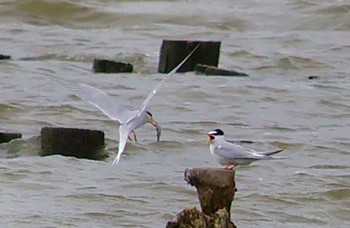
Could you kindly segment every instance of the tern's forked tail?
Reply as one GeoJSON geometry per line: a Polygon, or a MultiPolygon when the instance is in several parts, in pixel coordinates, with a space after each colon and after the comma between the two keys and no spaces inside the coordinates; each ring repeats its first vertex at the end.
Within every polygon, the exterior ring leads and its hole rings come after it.
{"type": "Polygon", "coordinates": [[[116,157],[113,161],[111,165],[114,166],[112,165],[118,164],[121,156],[124,150],[126,142],[122,145],[121,146],[122,142],[121,144],[122,139],[119,143],[118,152],[117,156],[116,157]]]}
{"type": "Polygon", "coordinates": [[[124,150],[126,145],[127,139],[130,133],[127,128],[126,125],[122,124],[119,128],[119,133],[120,137],[119,138],[118,153],[115,159],[113,160],[112,165],[118,164],[119,161],[122,154],[124,150]]]}
{"type": "Polygon", "coordinates": [[[262,154],[268,156],[273,155],[279,153],[283,151],[283,149],[279,149],[281,150],[278,150],[270,152],[264,152],[260,154],[262,154]]]}
{"type": "Polygon", "coordinates": [[[116,156],[116,157],[113,161],[111,165],[114,166],[112,165],[118,164],[120,157],[121,156],[116,156]]]}

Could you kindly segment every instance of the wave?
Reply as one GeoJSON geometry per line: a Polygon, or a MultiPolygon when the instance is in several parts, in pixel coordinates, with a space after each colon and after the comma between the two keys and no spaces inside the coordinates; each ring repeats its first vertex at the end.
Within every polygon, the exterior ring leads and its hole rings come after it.
{"type": "Polygon", "coordinates": [[[299,24],[295,29],[302,30],[325,30],[346,31],[350,31],[350,14],[349,16],[350,8],[349,4],[336,5],[334,2],[330,4],[323,4],[317,7],[315,7],[311,10],[307,11],[307,15],[300,16],[301,20],[299,20],[299,24]]]}
{"type": "Polygon", "coordinates": [[[0,10],[0,18],[6,18],[12,20],[19,20],[26,23],[37,25],[45,25],[56,24],[65,26],[69,27],[73,27],[92,24],[103,24],[104,22],[113,21],[115,16],[110,13],[100,12],[94,8],[86,6],[79,4],[74,1],[48,1],[44,0],[22,1],[18,0],[3,4],[0,10]],[[14,12],[16,12],[14,17],[13,18],[14,12]]]}
{"type": "Polygon", "coordinates": [[[332,5],[321,9],[317,11],[320,14],[330,14],[339,15],[346,14],[350,13],[350,5],[343,4],[345,5],[340,5],[336,6],[332,5]]]}

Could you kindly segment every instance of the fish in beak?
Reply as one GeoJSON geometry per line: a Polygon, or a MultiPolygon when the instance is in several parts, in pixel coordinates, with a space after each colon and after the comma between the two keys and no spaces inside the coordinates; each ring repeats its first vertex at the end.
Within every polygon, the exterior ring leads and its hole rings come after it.
{"type": "Polygon", "coordinates": [[[159,124],[152,118],[148,121],[156,128],[157,136],[157,142],[161,141],[160,140],[161,132],[161,128],[159,124]]]}

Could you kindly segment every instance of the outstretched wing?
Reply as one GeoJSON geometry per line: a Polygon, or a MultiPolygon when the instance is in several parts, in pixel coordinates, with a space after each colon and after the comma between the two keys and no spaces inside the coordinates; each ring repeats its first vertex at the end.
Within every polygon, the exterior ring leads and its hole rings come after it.
{"type": "Polygon", "coordinates": [[[162,79],[154,88],[148,96],[144,101],[141,106],[137,115],[137,116],[141,115],[141,114],[146,108],[152,98],[157,92],[161,87],[164,82],[169,78],[176,73],[176,72],[188,59],[195,51],[196,50],[197,50],[200,45],[197,45],[186,57],[182,62],[177,65],[179,66],[177,66],[162,79]]]}
{"type": "Polygon", "coordinates": [[[70,92],[98,108],[100,110],[111,119],[123,123],[132,117],[134,113],[125,108],[124,106],[116,102],[116,100],[107,94],[103,91],[91,86],[85,84],[79,83],[73,81],[51,76],[46,76],[51,80],[56,83],[62,86],[70,92]]]}
{"type": "Polygon", "coordinates": [[[119,130],[119,134],[120,136],[118,148],[118,153],[115,159],[113,160],[112,165],[113,166],[114,164],[118,164],[118,163],[123,152],[125,148],[128,137],[128,136],[130,133],[127,129],[126,125],[120,125],[119,130]]]}

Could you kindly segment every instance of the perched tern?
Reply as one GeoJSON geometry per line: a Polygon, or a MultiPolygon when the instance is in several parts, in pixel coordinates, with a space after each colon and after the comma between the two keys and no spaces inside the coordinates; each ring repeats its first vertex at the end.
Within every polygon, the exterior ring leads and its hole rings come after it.
{"type": "Polygon", "coordinates": [[[198,44],[185,58],[181,63],[180,63],[158,83],[143,102],[139,109],[131,111],[127,109],[110,96],[103,91],[88,85],[56,77],[48,76],[51,80],[67,89],[68,91],[95,106],[112,120],[120,122],[119,131],[119,142],[117,155],[112,164],[113,165],[118,163],[123,152],[128,138],[130,139],[129,135],[133,133],[135,141],[137,140],[136,135],[134,131],[141,126],[147,123],[151,123],[156,128],[157,134],[157,141],[159,141],[161,133],[161,128],[158,123],[154,120],[153,115],[148,111],[146,109],[150,101],[160,88],[167,78],[175,74],[176,72],[187,60],[195,51],[199,46],[198,44]]]}
{"type": "Polygon", "coordinates": [[[212,155],[221,165],[225,165],[227,170],[232,170],[235,166],[240,165],[247,165],[255,161],[259,160],[263,160],[280,159],[278,158],[269,156],[275,154],[276,154],[284,150],[278,150],[270,152],[261,152],[259,153],[253,150],[248,149],[241,146],[237,144],[231,143],[226,141],[224,137],[224,132],[220,129],[215,129],[215,130],[208,132],[209,139],[208,140],[208,144],[210,144],[210,151],[212,155]]]}

